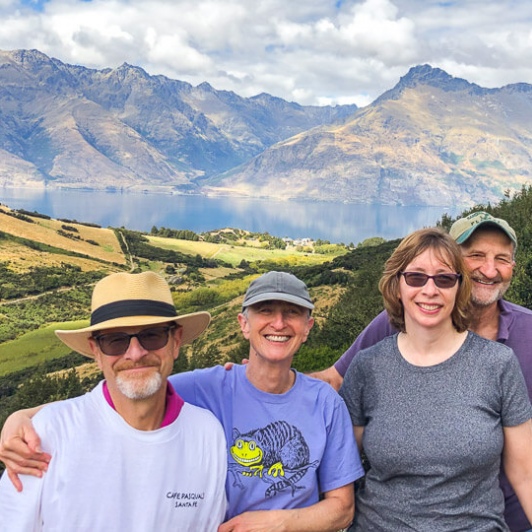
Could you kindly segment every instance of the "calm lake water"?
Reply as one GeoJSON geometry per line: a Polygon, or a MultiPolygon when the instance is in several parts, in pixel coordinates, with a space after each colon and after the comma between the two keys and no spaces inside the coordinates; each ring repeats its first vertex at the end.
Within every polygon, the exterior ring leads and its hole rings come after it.
{"type": "Polygon", "coordinates": [[[120,227],[149,232],[153,226],[177,229],[188,229],[198,233],[227,227],[239,228],[255,232],[268,232],[272,235],[280,237],[323,239],[333,242],[358,243],[369,237],[378,236],[388,240],[404,236],[414,230],[435,224],[445,212],[453,217],[462,212],[461,208],[387,206],[289,201],[285,202],[237,198],[208,198],[200,196],[183,196],[159,194],[145,194],[68,190],[51,190],[0,188],[0,202],[12,208],[38,212],[52,217],[94,223],[106,227],[120,227]]]}

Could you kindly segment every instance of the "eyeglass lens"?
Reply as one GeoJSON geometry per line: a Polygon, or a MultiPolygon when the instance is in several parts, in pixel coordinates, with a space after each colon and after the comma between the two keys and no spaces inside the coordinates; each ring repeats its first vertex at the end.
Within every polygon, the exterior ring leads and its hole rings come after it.
{"type": "Polygon", "coordinates": [[[455,286],[457,281],[461,278],[461,274],[453,273],[445,274],[429,275],[419,272],[401,272],[407,285],[413,287],[422,287],[427,283],[429,279],[433,279],[436,286],[443,289],[451,288],[455,286]]]}
{"type": "Polygon", "coordinates": [[[160,349],[166,345],[168,341],[169,332],[175,326],[167,326],[165,327],[160,327],[145,329],[135,334],[119,333],[110,333],[104,334],[94,337],[103,353],[110,356],[116,356],[124,354],[128,349],[132,338],[137,338],[142,347],[147,350],[155,350],[160,349]]]}

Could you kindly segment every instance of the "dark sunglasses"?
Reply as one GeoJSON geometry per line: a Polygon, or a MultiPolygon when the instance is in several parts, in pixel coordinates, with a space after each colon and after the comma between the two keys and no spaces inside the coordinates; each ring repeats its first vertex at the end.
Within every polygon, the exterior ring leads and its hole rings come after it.
{"type": "Polygon", "coordinates": [[[419,272],[399,272],[404,278],[407,285],[413,287],[422,287],[427,283],[429,279],[433,279],[435,284],[438,288],[445,289],[451,288],[456,285],[457,281],[461,280],[462,275],[457,273],[453,273],[429,275],[419,272]]]}
{"type": "Polygon", "coordinates": [[[147,350],[152,351],[163,348],[167,344],[169,336],[169,331],[175,328],[175,324],[170,326],[156,327],[143,330],[134,334],[129,334],[120,332],[103,334],[93,337],[104,355],[115,356],[123,355],[128,349],[132,338],[137,338],[142,347],[147,350]]]}

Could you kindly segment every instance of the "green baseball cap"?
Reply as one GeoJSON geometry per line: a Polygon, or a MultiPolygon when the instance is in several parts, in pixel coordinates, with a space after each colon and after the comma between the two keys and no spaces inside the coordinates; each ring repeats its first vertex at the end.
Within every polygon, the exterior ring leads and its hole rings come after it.
{"type": "Polygon", "coordinates": [[[482,226],[491,225],[503,231],[511,240],[515,247],[517,247],[517,239],[516,234],[512,227],[503,219],[494,217],[488,213],[483,211],[479,211],[468,215],[455,221],[451,227],[449,232],[452,238],[459,244],[466,242],[477,229],[482,226]]]}

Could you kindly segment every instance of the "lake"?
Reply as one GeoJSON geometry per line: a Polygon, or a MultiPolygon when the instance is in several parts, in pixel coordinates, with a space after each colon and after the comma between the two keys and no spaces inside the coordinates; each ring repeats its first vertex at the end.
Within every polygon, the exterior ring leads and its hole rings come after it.
{"type": "Polygon", "coordinates": [[[38,212],[56,218],[94,223],[104,227],[124,227],[149,233],[153,226],[177,229],[188,229],[198,233],[228,227],[238,228],[256,232],[267,232],[277,237],[308,238],[357,244],[369,237],[379,236],[387,240],[402,237],[414,230],[433,225],[446,213],[456,217],[463,209],[458,207],[413,207],[381,205],[364,205],[340,203],[290,201],[285,202],[242,198],[209,198],[201,196],[191,196],[74,190],[54,190],[19,188],[0,188],[0,202],[11,208],[38,212]]]}

